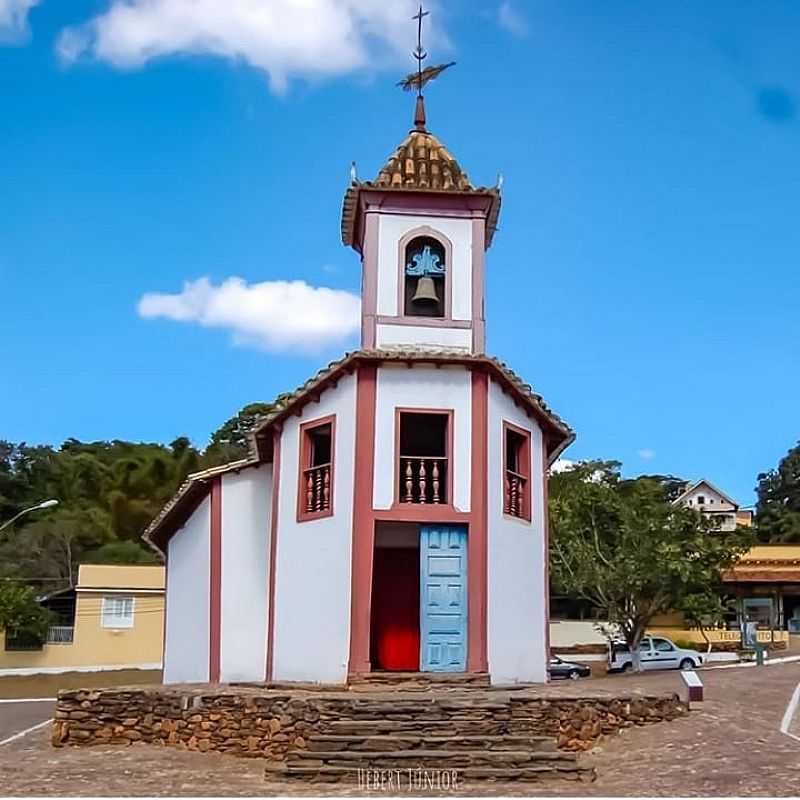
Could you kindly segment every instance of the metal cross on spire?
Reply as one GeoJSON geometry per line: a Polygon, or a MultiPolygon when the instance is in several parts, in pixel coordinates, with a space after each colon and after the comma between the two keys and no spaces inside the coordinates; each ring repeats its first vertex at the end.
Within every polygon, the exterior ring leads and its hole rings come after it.
{"type": "Polygon", "coordinates": [[[417,62],[417,71],[408,75],[396,84],[406,91],[417,90],[417,94],[414,123],[417,130],[424,131],[426,122],[424,105],[423,88],[428,82],[436,78],[445,70],[456,63],[451,62],[434,66],[430,66],[423,69],[422,65],[428,54],[422,44],[422,25],[424,17],[428,16],[430,12],[424,10],[421,3],[418,12],[411,18],[417,22],[417,46],[412,52],[412,56],[417,62]]]}
{"type": "Polygon", "coordinates": [[[427,56],[427,52],[422,48],[422,24],[424,17],[429,15],[430,12],[423,10],[422,4],[420,4],[418,12],[412,19],[418,20],[418,31],[417,46],[412,55],[416,58],[418,66],[417,84],[418,96],[422,96],[422,63],[427,56]]]}

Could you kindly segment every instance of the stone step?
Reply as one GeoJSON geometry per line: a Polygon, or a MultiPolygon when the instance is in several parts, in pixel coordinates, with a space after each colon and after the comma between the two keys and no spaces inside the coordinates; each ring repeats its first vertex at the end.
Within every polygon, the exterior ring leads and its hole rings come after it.
{"type": "Polygon", "coordinates": [[[287,754],[286,764],[317,767],[328,766],[350,767],[354,769],[394,769],[423,768],[452,769],[472,767],[508,767],[521,768],[541,764],[555,767],[576,765],[577,757],[574,753],[545,751],[539,752],[527,749],[507,750],[468,750],[412,749],[383,752],[377,751],[293,751],[287,754]]]}
{"type": "Polygon", "coordinates": [[[416,731],[403,734],[394,733],[386,734],[312,734],[309,738],[307,744],[309,751],[322,753],[341,750],[360,751],[375,751],[388,752],[398,750],[462,750],[466,749],[487,750],[534,750],[538,752],[553,752],[557,750],[555,737],[533,736],[521,734],[507,735],[439,735],[421,734],[416,731]]]}
{"type": "Polygon", "coordinates": [[[447,673],[425,672],[376,672],[365,675],[351,677],[348,681],[348,690],[353,691],[372,691],[376,689],[389,688],[407,690],[424,690],[434,687],[438,689],[449,688],[455,689],[481,687],[487,688],[491,685],[488,673],[447,673]]]}
{"type": "Polygon", "coordinates": [[[422,715],[408,715],[401,719],[357,719],[345,718],[326,721],[324,733],[360,736],[384,734],[443,735],[499,735],[506,734],[523,735],[529,730],[540,728],[541,722],[531,718],[515,717],[511,719],[504,719],[499,716],[479,716],[447,717],[440,719],[429,719],[422,715]]]}
{"type": "MultiPolygon", "coordinates": [[[[593,768],[572,764],[538,764],[524,767],[494,766],[466,767],[447,771],[447,776],[441,776],[442,769],[438,768],[439,776],[435,773],[417,773],[416,766],[407,765],[390,776],[384,773],[383,780],[393,779],[394,783],[388,787],[389,792],[394,793],[441,788],[440,781],[447,780],[446,789],[454,788],[466,781],[509,782],[513,781],[530,782],[564,780],[588,782],[594,780],[595,774],[593,768]],[[433,786],[425,785],[426,778],[433,786]]],[[[340,766],[312,766],[292,764],[270,764],[265,769],[265,780],[300,780],[308,782],[337,782],[357,784],[366,791],[370,786],[365,784],[364,767],[358,768],[352,765],[340,766]]],[[[375,782],[381,780],[380,776],[372,775],[369,779],[372,783],[372,788],[379,788],[375,782]]]]}

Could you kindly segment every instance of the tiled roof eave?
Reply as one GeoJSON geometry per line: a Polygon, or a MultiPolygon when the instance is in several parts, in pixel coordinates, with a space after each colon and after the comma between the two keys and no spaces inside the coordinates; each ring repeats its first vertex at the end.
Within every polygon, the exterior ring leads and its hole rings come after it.
{"type": "Polygon", "coordinates": [[[359,362],[374,361],[382,363],[395,362],[440,363],[460,364],[468,366],[483,365],[493,370],[498,378],[523,400],[539,421],[544,423],[558,438],[556,445],[549,451],[550,463],[575,440],[575,432],[543,402],[543,398],[502,362],[484,354],[456,353],[450,350],[437,350],[429,348],[410,350],[359,350],[348,354],[342,359],[332,362],[294,392],[286,396],[284,404],[251,430],[251,445],[255,452],[260,452],[260,444],[266,431],[294,413],[314,396],[325,390],[326,383],[345,371],[351,372],[359,362]]]}
{"type": "Polygon", "coordinates": [[[257,466],[266,461],[268,456],[267,439],[269,433],[292,414],[301,413],[304,406],[318,397],[328,388],[355,370],[360,363],[411,363],[450,364],[487,369],[530,410],[531,414],[546,431],[551,445],[548,450],[548,463],[552,463],[575,439],[575,434],[565,422],[547,407],[542,397],[502,362],[484,354],[475,354],[423,348],[404,350],[358,350],[345,355],[342,359],[332,362],[293,392],[281,397],[277,409],[254,426],[250,434],[251,455],[247,458],[190,475],[174,496],[151,523],[143,535],[144,540],[162,553],[169,536],[181,526],[207,493],[212,479],[218,476],[257,466]]]}
{"type": "Polygon", "coordinates": [[[490,246],[497,228],[501,203],[501,195],[499,189],[492,187],[483,187],[463,189],[440,189],[416,186],[386,186],[370,181],[352,183],[345,192],[342,208],[341,229],[342,242],[347,246],[357,247],[357,236],[356,225],[360,214],[359,199],[361,191],[370,191],[401,194],[417,194],[443,196],[486,197],[490,202],[486,217],[486,248],[490,246]]]}

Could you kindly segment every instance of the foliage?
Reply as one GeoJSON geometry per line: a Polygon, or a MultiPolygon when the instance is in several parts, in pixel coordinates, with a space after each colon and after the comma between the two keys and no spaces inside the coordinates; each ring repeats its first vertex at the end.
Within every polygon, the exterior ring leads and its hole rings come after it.
{"type": "Polygon", "coordinates": [[[639,642],[653,617],[680,607],[687,597],[719,582],[721,571],[734,562],[751,545],[751,535],[745,531],[725,532],[717,529],[712,520],[692,509],[675,506],[670,501],[663,481],[650,477],[622,480],[618,462],[597,462],[582,463],[570,470],[552,475],[550,480],[551,570],[556,591],[585,598],[601,609],[609,622],[617,624],[637,663],[639,642]]]}
{"type": "Polygon", "coordinates": [[[0,628],[13,633],[17,637],[41,643],[46,639],[48,628],[51,623],[51,613],[38,604],[34,590],[30,587],[16,585],[6,582],[0,582],[0,628]]]}
{"type": "Polygon", "coordinates": [[[248,451],[247,435],[257,420],[274,409],[274,404],[256,403],[248,405],[214,432],[205,451],[197,450],[185,436],[176,439],[168,445],[117,440],[89,442],[68,439],[59,447],[0,441],[0,523],[43,500],[53,498],[59,501],[55,508],[28,513],[0,534],[0,577],[21,578],[38,587],[42,593],[74,585],[77,578],[77,565],[82,562],[141,564],[157,562],[156,555],[140,541],[145,528],[191,472],[244,457],[248,451]]]}
{"type": "Polygon", "coordinates": [[[690,627],[698,629],[703,637],[709,653],[711,649],[711,643],[706,633],[708,629],[718,627],[724,623],[726,612],[731,611],[731,602],[724,597],[722,586],[711,585],[695,592],[689,593],[681,600],[677,608],[683,615],[686,622],[690,627]]]}
{"type": "Polygon", "coordinates": [[[274,410],[276,404],[270,403],[257,402],[245,406],[236,415],[221,426],[212,436],[203,458],[204,466],[208,467],[248,457],[249,452],[248,435],[257,421],[274,410]]]}
{"type": "Polygon", "coordinates": [[[758,475],[756,515],[755,520],[759,541],[771,543],[800,543],[800,441],[782,459],[776,468],[758,475]]]}

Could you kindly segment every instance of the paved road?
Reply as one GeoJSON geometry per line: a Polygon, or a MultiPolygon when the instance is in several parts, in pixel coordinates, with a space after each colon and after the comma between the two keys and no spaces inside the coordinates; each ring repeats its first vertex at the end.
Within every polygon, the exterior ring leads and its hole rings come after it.
{"type": "MultiPolygon", "coordinates": [[[[691,714],[673,722],[629,729],[624,734],[602,740],[594,753],[585,755],[585,763],[596,766],[598,778],[594,784],[552,783],[548,785],[473,783],[454,793],[487,796],[575,795],[612,796],[800,796],[800,742],[780,732],[781,721],[800,677],[800,663],[761,668],[702,671],[707,700],[695,705],[691,714]]],[[[0,793],[13,795],[172,796],[243,795],[363,795],[355,786],[265,783],[262,761],[138,744],[130,747],[52,748],[45,728],[0,748],[0,793]]],[[[647,673],[640,675],[558,684],[557,691],[566,695],[581,691],[652,692],[675,691],[681,686],[679,673],[647,673]]],[[[51,710],[46,703],[23,713],[47,715],[51,710]]],[[[4,720],[10,705],[0,705],[0,719],[4,720]]]]}
{"type": "Polygon", "coordinates": [[[17,733],[52,718],[55,703],[51,702],[0,702],[0,743],[17,733]]]}

